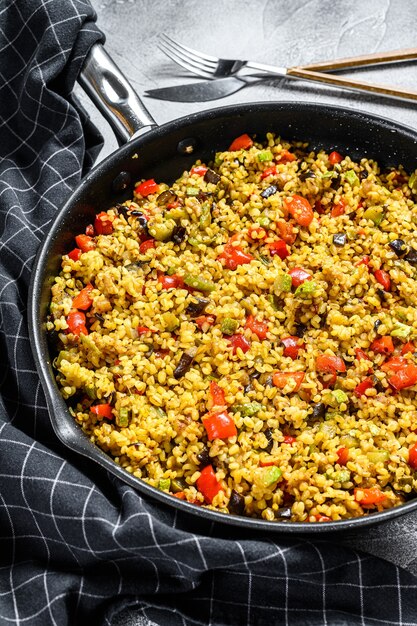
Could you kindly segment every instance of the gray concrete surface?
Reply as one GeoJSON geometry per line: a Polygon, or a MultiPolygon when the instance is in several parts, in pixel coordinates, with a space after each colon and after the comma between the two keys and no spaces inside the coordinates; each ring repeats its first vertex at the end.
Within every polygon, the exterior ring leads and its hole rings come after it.
{"type": "MultiPolygon", "coordinates": [[[[185,44],[219,56],[247,58],[280,65],[292,65],[328,59],[415,46],[415,3],[404,0],[351,0],[347,2],[328,0],[256,0],[247,3],[240,0],[212,0],[205,2],[198,0],[92,0],[98,15],[98,23],[107,36],[107,48],[140,95],[145,89],[192,81],[191,76],[176,66],[159,51],[156,44],[159,33],[165,32],[185,44]]],[[[226,104],[261,101],[309,101],[340,104],[355,109],[361,109],[417,127],[417,105],[391,102],[381,98],[353,94],[311,84],[271,80],[248,88],[218,102],[199,104],[170,103],[146,98],[146,105],[159,124],[196,111],[226,104]]],[[[417,574],[417,514],[410,514],[353,536],[342,536],[336,540],[389,560],[417,574]]],[[[395,66],[355,72],[363,79],[416,88],[417,63],[408,63],[395,66]]],[[[84,96],[83,102],[105,137],[105,145],[100,158],[114,150],[117,144],[108,126],[84,96]]],[[[117,623],[136,624],[134,612],[126,612],[117,623]]]]}

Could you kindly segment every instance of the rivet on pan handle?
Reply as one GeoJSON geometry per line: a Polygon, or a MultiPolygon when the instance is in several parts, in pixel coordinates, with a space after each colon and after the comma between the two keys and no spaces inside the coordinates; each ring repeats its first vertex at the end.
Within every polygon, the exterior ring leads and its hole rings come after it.
{"type": "Polygon", "coordinates": [[[116,65],[100,43],[95,43],[86,58],[78,79],[79,83],[112,127],[121,143],[125,143],[130,140],[144,128],[158,125],[147,110],[127,79],[116,65]]]}

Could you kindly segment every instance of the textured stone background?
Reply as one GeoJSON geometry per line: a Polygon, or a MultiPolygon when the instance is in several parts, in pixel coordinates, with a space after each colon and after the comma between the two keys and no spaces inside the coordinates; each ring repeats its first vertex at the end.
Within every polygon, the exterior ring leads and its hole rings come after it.
{"type": "MultiPolygon", "coordinates": [[[[200,0],[92,0],[98,15],[98,23],[107,36],[107,48],[140,95],[147,88],[166,86],[191,81],[191,76],[168,60],[156,46],[158,33],[165,32],[185,44],[214,55],[244,58],[280,65],[293,65],[334,58],[415,46],[415,3],[404,0],[352,0],[345,2],[330,0],[256,0],[247,3],[240,0],[211,0],[205,3],[200,0]]],[[[417,105],[389,101],[371,96],[358,95],[312,84],[275,80],[252,86],[220,101],[200,104],[191,104],[164,102],[147,98],[145,102],[158,124],[203,109],[246,101],[310,101],[339,104],[355,109],[361,109],[417,127],[417,105]]],[[[410,514],[353,536],[337,536],[335,541],[359,548],[392,561],[417,574],[417,514],[410,514]]],[[[417,63],[405,63],[397,66],[355,72],[356,76],[364,79],[416,88],[417,63]]],[[[100,158],[114,150],[117,144],[108,125],[93,108],[86,97],[81,97],[84,104],[105,137],[105,145],[100,158]]],[[[145,625],[128,610],[118,619],[117,624],[145,625]]]]}

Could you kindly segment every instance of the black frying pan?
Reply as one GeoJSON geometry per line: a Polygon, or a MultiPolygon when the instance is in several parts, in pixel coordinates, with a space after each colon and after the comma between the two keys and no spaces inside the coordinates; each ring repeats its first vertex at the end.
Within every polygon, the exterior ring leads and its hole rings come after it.
{"type": "Polygon", "coordinates": [[[174,180],[197,159],[210,160],[215,151],[227,149],[233,139],[245,132],[262,140],[270,130],[288,139],[308,141],[313,148],[335,149],[356,159],[364,157],[377,159],[383,166],[403,164],[409,171],[417,167],[417,132],[400,124],[362,112],[326,105],[287,102],[255,103],[224,107],[191,115],[158,127],[126,80],[107,55],[100,44],[96,44],[90,53],[80,78],[80,82],[110,122],[121,140],[128,142],[97,166],[81,183],[60,211],[39,251],[33,270],[29,301],[30,339],[37,367],[46,396],[52,424],[59,439],[71,449],[91,459],[142,493],[183,511],[218,522],[264,531],[276,531],[288,533],[323,533],[339,530],[352,530],[374,524],[417,509],[417,498],[401,506],[355,519],[323,523],[294,523],[272,522],[217,513],[176,499],[133,477],[91,442],[76,424],[58,390],[51,364],[54,355],[48,346],[45,325],[53,277],[59,273],[61,258],[73,245],[74,236],[92,221],[95,214],[131,197],[134,182],[142,178],[152,178],[169,182],[174,180]],[[137,135],[145,126],[154,126],[150,131],[137,135]]]}

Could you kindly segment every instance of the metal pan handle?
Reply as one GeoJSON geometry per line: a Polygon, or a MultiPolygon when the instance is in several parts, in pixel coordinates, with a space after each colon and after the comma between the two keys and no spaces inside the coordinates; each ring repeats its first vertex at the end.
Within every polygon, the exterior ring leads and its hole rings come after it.
{"type": "Polygon", "coordinates": [[[80,84],[109,123],[116,134],[119,141],[124,144],[135,137],[142,129],[158,125],[145,107],[127,79],[104,49],[102,43],[95,43],[90,50],[78,78],[80,84]]]}

